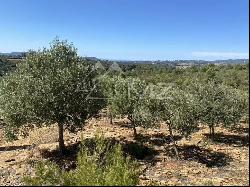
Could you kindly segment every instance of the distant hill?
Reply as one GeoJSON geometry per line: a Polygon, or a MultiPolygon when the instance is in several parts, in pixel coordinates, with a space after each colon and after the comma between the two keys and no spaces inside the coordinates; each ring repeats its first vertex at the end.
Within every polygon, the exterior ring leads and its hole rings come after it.
{"type": "Polygon", "coordinates": [[[219,60],[213,61],[216,63],[231,64],[238,64],[249,63],[249,59],[230,59],[226,60],[219,60]]]}
{"type": "MultiPolygon", "coordinates": [[[[119,63],[130,64],[153,64],[166,65],[166,64],[175,66],[178,65],[182,64],[187,65],[196,65],[215,64],[242,64],[249,63],[249,59],[236,59],[218,60],[211,61],[201,60],[161,60],[153,61],[129,60],[110,60],[100,59],[96,57],[83,57],[81,58],[89,61],[114,62],[114,61],[119,63]]],[[[0,56],[3,56],[9,58],[22,58],[26,56],[27,52],[20,52],[2,53],[0,51],[0,56]]]]}
{"type": "Polygon", "coordinates": [[[26,52],[13,52],[9,53],[0,53],[0,56],[3,56],[9,58],[22,58],[26,56],[26,52]]]}
{"type": "Polygon", "coordinates": [[[95,61],[101,61],[101,60],[95,57],[81,57],[84,59],[95,61]]]}
{"type": "Polygon", "coordinates": [[[121,62],[124,63],[147,64],[240,64],[249,63],[249,59],[228,59],[226,60],[216,60],[212,61],[200,60],[175,60],[171,61],[167,60],[163,61],[157,60],[159,61],[126,61],[122,60],[117,62],[121,62]]]}

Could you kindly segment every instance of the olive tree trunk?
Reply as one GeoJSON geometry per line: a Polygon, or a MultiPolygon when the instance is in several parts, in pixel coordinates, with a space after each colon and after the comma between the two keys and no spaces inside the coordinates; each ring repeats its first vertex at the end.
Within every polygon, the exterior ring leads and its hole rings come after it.
{"type": "Polygon", "coordinates": [[[176,157],[178,160],[179,158],[179,154],[176,143],[174,139],[172,127],[172,125],[170,121],[168,124],[167,122],[168,126],[170,135],[170,139],[173,144],[173,147],[175,151],[176,157]]]}
{"type": "Polygon", "coordinates": [[[110,124],[114,125],[113,124],[113,116],[111,108],[108,108],[108,112],[110,121],[110,124]]]}
{"type": "Polygon", "coordinates": [[[133,128],[133,132],[135,140],[137,137],[137,133],[135,124],[133,119],[131,115],[129,115],[128,118],[130,121],[133,128]]]}
{"type": "Polygon", "coordinates": [[[109,119],[110,117],[110,124],[114,125],[113,124],[113,116],[110,112],[109,119]]]}
{"type": "Polygon", "coordinates": [[[213,124],[209,126],[210,132],[210,137],[212,141],[214,141],[215,133],[215,129],[214,124],[213,124]]]}
{"type": "Polygon", "coordinates": [[[62,123],[58,123],[59,135],[58,142],[59,140],[59,149],[62,154],[65,153],[65,148],[63,134],[64,130],[63,129],[63,124],[62,123]]]}

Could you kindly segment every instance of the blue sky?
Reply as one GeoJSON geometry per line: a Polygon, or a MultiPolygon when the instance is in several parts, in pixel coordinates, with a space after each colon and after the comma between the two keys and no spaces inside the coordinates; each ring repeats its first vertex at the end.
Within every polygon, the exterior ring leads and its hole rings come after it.
{"type": "Polygon", "coordinates": [[[83,56],[92,56],[108,59],[146,60],[201,59],[207,60],[237,58],[249,58],[249,17],[248,0],[0,0],[0,52],[23,51],[30,49],[37,49],[46,46],[57,36],[61,39],[66,39],[73,43],[78,49],[79,54],[83,56]]]}

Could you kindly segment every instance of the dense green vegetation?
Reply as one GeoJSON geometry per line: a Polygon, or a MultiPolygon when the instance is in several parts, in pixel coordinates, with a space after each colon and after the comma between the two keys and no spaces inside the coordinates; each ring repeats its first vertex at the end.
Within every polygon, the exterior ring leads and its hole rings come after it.
{"type": "Polygon", "coordinates": [[[127,76],[137,77],[148,82],[155,83],[163,82],[164,83],[175,83],[178,85],[184,85],[189,84],[192,80],[197,79],[202,83],[206,83],[210,80],[214,80],[219,83],[222,83],[229,86],[246,91],[248,91],[249,85],[249,63],[245,64],[237,64],[217,65],[211,64],[199,67],[200,66],[194,66],[182,69],[173,67],[166,66],[150,65],[134,65],[133,69],[125,72],[127,76]]]}
{"type": "Polygon", "coordinates": [[[129,71],[125,71],[126,67],[123,69],[125,72],[125,75],[129,77],[136,77],[146,81],[146,82],[156,84],[160,83],[167,84],[173,84],[179,87],[183,90],[190,89],[186,87],[192,87],[194,81],[200,85],[205,85],[210,82],[214,82],[218,85],[223,85],[233,92],[237,91],[238,93],[237,97],[243,102],[245,103],[241,110],[247,122],[249,119],[249,63],[246,64],[234,64],[218,65],[210,64],[202,66],[193,66],[186,68],[181,69],[179,68],[171,67],[168,65],[165,66],[161,65],[154,65],[150,64],[142,65],[133,65],[133,68],[129,71]]]}
{"type": "Polygon", "coordinates": [[[6,74],[15,70],[16,68],[16,63],[13,62],[4,57],[0,57],[0,78],[6,74]]]}

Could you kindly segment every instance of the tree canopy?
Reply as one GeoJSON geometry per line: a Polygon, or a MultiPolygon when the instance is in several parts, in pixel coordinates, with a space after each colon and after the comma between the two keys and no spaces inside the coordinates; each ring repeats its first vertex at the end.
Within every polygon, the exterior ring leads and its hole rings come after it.
{"type": "Polygon", "coordinates": [[[48,124],[57,123],[59,124],[60,146],[63,150],[63,125],[73,131],[78,127],[82,125],[86,119],[98,113],[98,112],[103,106],[103,101],[92,99],[95,98],[102,97],[102,93],[97,82],[97,73],[93,67],[84,63],[79,61],[76,50],[72,44],[70,44],[66,41],[60,41],[56,38],[52,43],[49,49],[45,49],[29,53],[24,63],[19,64],[15,72],[7,76],[1,81],[0,92],[1,114],[6,124],[6,128],[14,130],[20,127],[24,124],[40,124],[44,123],[48,124]]]}

